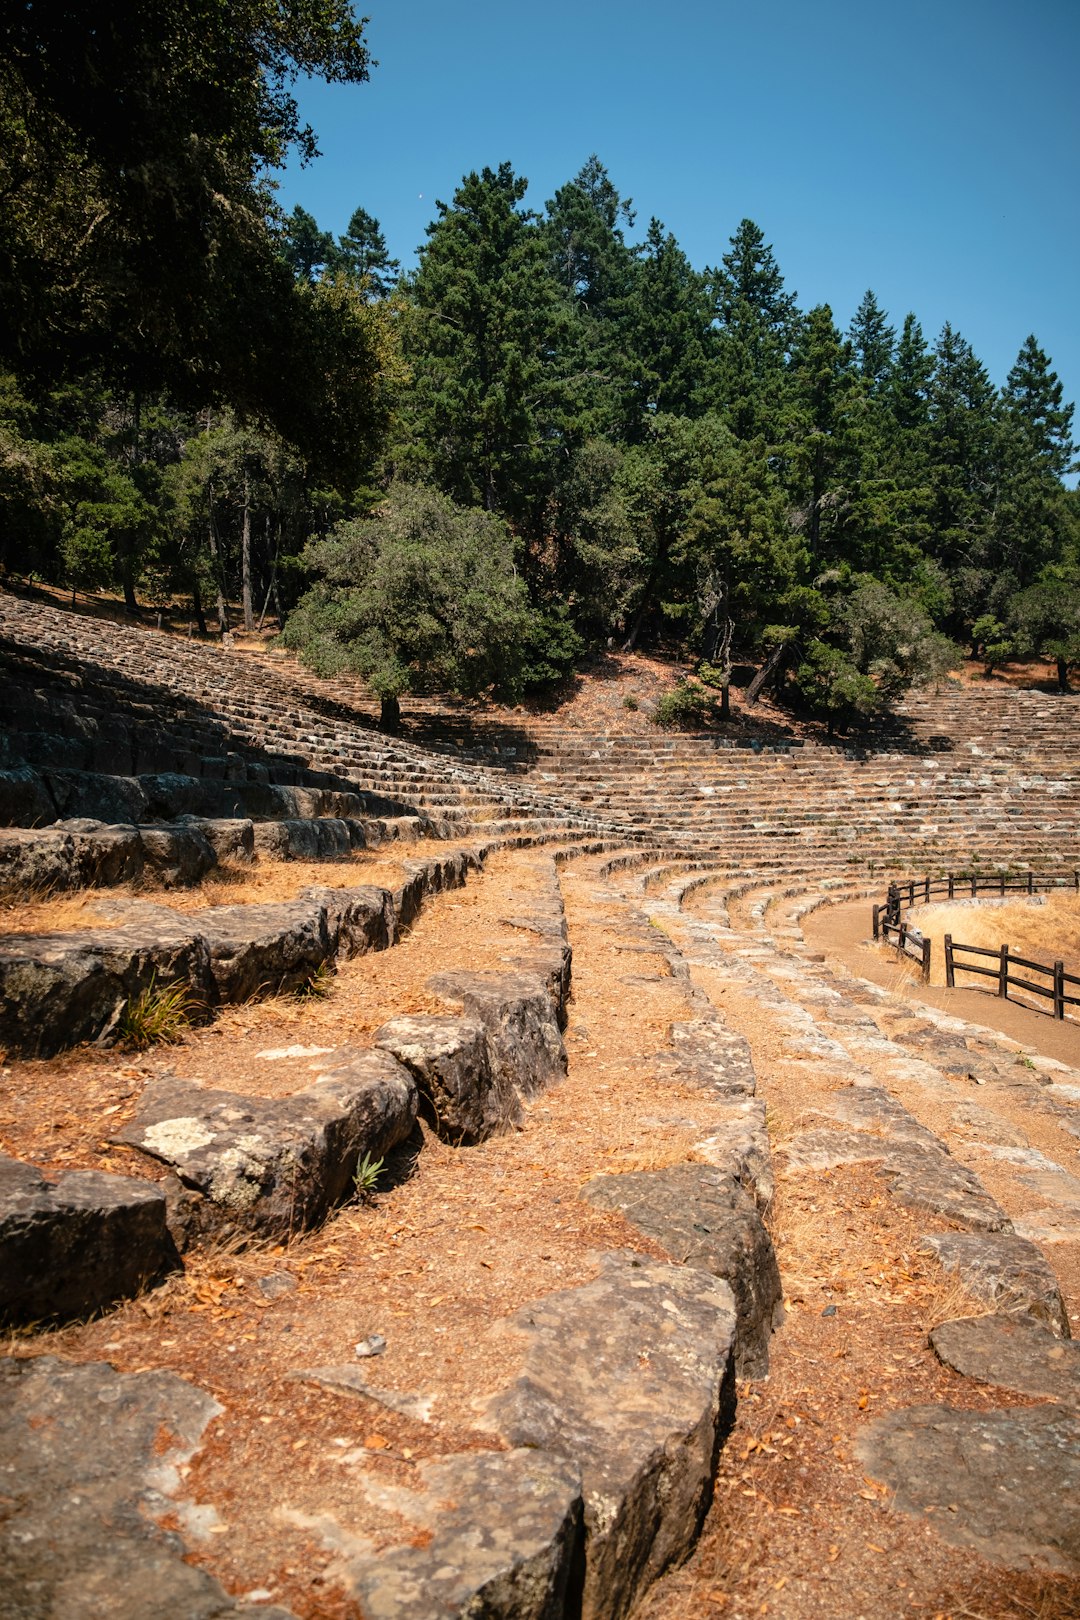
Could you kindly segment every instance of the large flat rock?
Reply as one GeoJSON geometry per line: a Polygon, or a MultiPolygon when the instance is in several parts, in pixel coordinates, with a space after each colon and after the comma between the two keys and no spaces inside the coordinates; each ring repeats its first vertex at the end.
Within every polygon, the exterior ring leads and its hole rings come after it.
{"type": "Polygon", "coordinates": [[[931,1332],[930,1343],[941,1362],[962,1375],[1019,1394],[1059,1401],[1075,1408],[1080,1407],[1080,1345],[1062,1339],[1030,1316],[997,1314],[980,1317],[964,1318],[942,1323],[931,1332]]]}
{"type": "Polygon", "coordinates": [[[544,979],[528,974],[459,971],[435,975],[428,986],[449,1001],[460,1004],[467,1016],[479,1022],[487,1032],[493,1072],[528,1098],[565,1077],[567,1060],[556,1011],[544,979]]]}
{"type": "Polygon", "coordinates": [[[1055,1273],[1035,1243],[1014,1233],[985,1233],[950,1232],[925,1235],[923,1240],[947,1272],[955,1275],[973,1296],[1000,1311],[1024,1311],[1061,1338],[1071,1337],[1068,1316],[1055,1273]]]}
{"type": "MultiPolygon", "coordinates": [[[[0,1526],[0,1611],[10,1620],[232,1620],[252,1611],[237,1604],[208,1573],[185,1562],[186,1545],[180,1533],[158,1528],[166,1514],[183,1525],[193,1505],[182,1500],[180,1468],[199,1450],[207,1425],[221,1409],[210,1396],[167,1371],[122,1375],[103,1362],[78,1365],[46,1357],[0,1362],[0,1455],[4,1460],[4,1513],[0,1526]]],[[[285,1610],[260,1606],[259,1613],[274,1620],[289,1620],[285,1610]]]]}
{"type": "Polygon", "coordinates": [[[375,1549],[325,1517],[306,1523],[342,1554],[339,1572],[361,1603],[366,1620],[449,1620],[457,1616],[488,1620],[566,1620],[580,1599],[582,1516],[581,1482],[577,1469],[563,1458],[526,1448],[503,1452],[474,1452],[427,1460],[416,1467],[417,1489],[397,1487],[369,1478],[363,1487],[374,1503],[404,1520],[408,1535],[375,1549]]]}
{"type": "Polygon", "coordinates": [[[596,1177],[583,1187],[580,1196],[597,1207],[619,1211],[638,1229],[658,1242],[675,1261],[715,1275],[730,1284],[738,1311],[735,1350],[736,1369],[741,1377],[761,1377],[768,1372],[770,1336],[781,1315],[781,1282],[775,1252],[754,1201],[736,1177],[704,1164],[686,1163],[657,1170],[596,1177]]]}
{"type": "Polygon", "coordinates": [[[940,1537],[956,1545],[973,1548],[993,1563],[1019,1569],[1039,1567],[1080,1574],[1080,1415],[1057,1405],[991,1412],[961,1411],[935,1405],[904,1409],[874,1423],[861,1437],[856,1448],[863,1468],[895,1491],[895,1506],[906,1513],[926,1515],[940,1537]]]}
{"type": "Polygon", "coordinates": [[[50,1056],[64,1047],[104,1036],[115,1024],[126,1001],[155,985],[184,985],[196,1001],[206,1003],[212,996],[209,943],[176,914],[169,922],[135,921],[115,929],[59,934],[9,936],[0,946],[0,1041],[11,1053],[26,1056],[50,1056]]]}
{"type": "Polygon", "coordinates": [[[207,1200],[203,1224],[282,1238],[317,1223],[350,1192],[357,1163],[365,1153],[381,1159],[410,1133],[416,1119],[417,1091],[411,1075],[386,1052],[342,1048],[331,1054],[314,1084],[287,1098],[266,1098],[213,1089],[165,1075],[146,1087],[138,1112],[118,1138],[169,1165],[184,1184],[207,1200]]]}
{"type": "Polygon", "coordinates": [[[586,1560],[581,1620],[623,1620],[657,1576],[692,1550],[710,1501],[718,1450],[734,1418],[734,1347],[736,1316],[731,1288],[707,1273],[619,1253],[604,1255],[597,1279],[581,1287],[556,1293],[518,1311],[506,1326],[524,1341],[521,1376],[489,1403],[485,1420],[512,1446],[530,1446],[565,1458],[581,1469],[585,1504],[586,1560]]]}
{"type": "Polygon", "coordinates": [[[372,1044],[389,1052],[412,1073],[422,1096],[428,1100],[439,1136],[456,1144],[477,1142],[492,1134],[507,1130],[520,1121],[523,1114],[517,1089],[509,1082],[503,1066],[492,1063],[488,1034],[478,1019],[432,1015],[408,1015],[389,1020],[373,1034],[372,1044]]]}
{"type": "Polygon", "coordinates": [[[71,1319],[90,1314],[139,1290],[180,1263],[166,1223],[166,1198],[160,1189],[146,1182],[97,1171],[68,1170],[48,1179],[32,1166],[0,1154],[0,1321],[12,1324],[71,1319]]]}

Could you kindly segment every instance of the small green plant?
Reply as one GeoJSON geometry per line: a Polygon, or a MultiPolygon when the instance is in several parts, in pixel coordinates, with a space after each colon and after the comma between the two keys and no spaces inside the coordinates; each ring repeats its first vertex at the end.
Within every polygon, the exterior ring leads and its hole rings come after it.
{"type": "Polygon", "coordinates": [[[369,1153],[365,1153],[358,1163],[354,1177],[357,1200],[362,1203],[371,1203],[377,1188],[377,1183],[385,1168],[385,1162],[383,1158],[372,1160],[369,1153]]]}
{"type": "Polygon", "coordinates": [[[181,1040],[191,1027],[199,1005],[185,984],[157,987],[155,974],[145,990],[126,1003],[119,1021],[118,1036],[123,1044],[142,1049],[158,1044],[171,1044],[181,1040]]]}
{"type": "Polygon", "coordinates": [[[331,995],[334,988],[334,973],[329,963],[325,960],[317,965],[310,974],[296,989],[295,994],[298,999],[325,999],[331,995]]]}
{"type": "Polygon", "coordinates": [[[639,710],[640,706],[638,699],[633,694],[628,694],[623,697],[622,706],[627,710],[633,712],[639,710]]]}

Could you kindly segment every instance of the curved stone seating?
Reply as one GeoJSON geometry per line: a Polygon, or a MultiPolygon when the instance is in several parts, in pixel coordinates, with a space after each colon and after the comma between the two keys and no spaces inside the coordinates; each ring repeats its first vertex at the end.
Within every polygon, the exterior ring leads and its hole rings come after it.
{"type": "MultiPolygon", "coordinates": [[[[438,750],[377,736],[348,683],[321,683],[284,660],[253,658],[124,627],[106,629],[0,595],[0,662],[26,695],[25,728],[8,735],[2,789],[18,823],[0,846],[37,851],[79,881],[96,838],[120,872],[137,840],[146,872],[184,872],[181,850],[207,848],[220,859],[338,858],[392,837],[469,836],[485,850],[541,850],[540,864],[593,875],[620,947],[660,958],[687,1008],[645,1062],[657,1108],[695,1111],[693,1157],[655,1170],[591,1173],[577,1210],[624,1220],[671,1263],[607,1250],[592,1280],[531,1299],[503,1323],[517,1360],[484,1404],[483,1423],[502,1451],[462,1450],[426,1430],[422,1462],[396,1485],[356,1446],[348,1465],[395,1527],[366,1543],[333,1500],[302,1528],[337,1551],[345,1594],[373,1614],[626,1617],[667,1567],[691,1550],[708,1503],[714,1458],[732,1420],[735,1372],[760,1378],[779,1316],[779,1274],[765,1224],[777,1175],[750,1049],[702,989],[701,974],[723,975],[823,1081],[821,1105],[782,1145],[777,1161],[784,1176],[818,1176],[817,1165],[862,1167],[888,1202],[919,1214],[943,1266],[1008,1317],[992,1339],[947,1352],[997,1378],[1010,1320],[1060,1341],[1069,1324],[1043,1239],[1069,1188],[1033,1159],[1048,1207],[1020,1220],[987,1190],[977,1153],[960,1159],[922,1119],[921,1098],[940,1103],[957,1081],[949,1063],[976,1061],[986,1085],[1020,1086],[1039,1117],[1075,1123],[1074,1078],[1026,1071],[968,1028],[893,1018],[888,997],[807,957],[798,924],[822,899],[866,892],[899,866],[1074,858],[1080,772],[1038,703],[998,695],[965,730],[966,693],[914,707],[866,753],[785,743],[723,747],[715,739],[562,735],[555,724],[498,733],[448,722],[438,750]],[[91,826],[70,816],[96,792],[130,819],[91,826]]],[[[564,1074],[571,943],[554,879],[505,918],[521,945],[499,947],[498,973],[454,966],[430,979],[405,1013],[389,997],[368,1045],[336,1047],[291,1095],[266,1097],[157,1074],[118,1138],[171,1174],[164,1183],[132,1182],[180,1249],[205,1237],[283,1240],[328,1218],[350,1191],[358,1160],[393,1154],[420,1116],[463,1155],[496,1131],[531,1127],[533,1101],[564,1074]]],[[[134,954],[168,924],[176,974],[192,974],[212,1005],[354,950],[380,949],[416,918],[426,893],[461,881],[449,852],[406,871],[394,892],[309,889],[286,920],[296,953],[286,961],[272,907],[222,907],[172,920],[137,904],[113,945],[134,954]]],[[[174,1613],[233,1612],[224,1594],[184,1586],[182,1487],[175,1485],[178,1530],[159,1572],[174,1613]]],[[[45,1201],[55,1234],[77,1213],[79,1182],[16,1165],[18,1198],[45,1201]]],[[[9,1375],[10,1410],[37,1411],[86,1370],[39,1361],[35,1375],[9,1375]]],[[[287,1372],[348,1402],[387,1398],[360,1362],[287,1372]]],[[[103,957],[48,1020],[96,1022],[103,957]]],[[[107,1467],[109,1501],[139,1501],[138,1447],[107,1467]]],[[[108,1580],[111,1550],[94,1546],[86,1578],[108,1580]]],[[[144,1389],[131,1374],[115,1385],[137,1410],[144,1389]]],[[[164,1405],[205,1397],[174,1379],[164,1405]]],[[[147,1557],[137,1538],[122,1548],[137,1573],[147,1557]]],[[[42,1514],[68,1487],[42,1483],[42,1514]]],[[[114,1279],[99,1303],[143,1285],[114,1279]]],[[[30,1479],[41,1455],[20,1430],[30,1479]]],[[[61,980],[66,947],[47,945],[61,980]]],[[[72,1435],[94,1436],[64,1407],[72,1435]]]]}
{"type": "Polygon", "coordinates": [[[219,1005],[303,986],[323,964],[392,945],[398,930],[414,921],[426,895],[463,884],[469,871],[481,866],[485,850],[460,850],[428,861],[407,863],[405,881],[395,892],[369,886],[353,889],[309,888],[293,901],[273,904],[209,907],[191,916],[134,903],[128,908],[131,920],[119,927],[68,934],[9,936],[0,943],[0,1041],[12,1055],[47,1056],[81,1041],[108,1039],[116,1030],[126,1004],[145,992],[181,984],[190,995],[193,1010],[207,1012],[219,1005]]]}

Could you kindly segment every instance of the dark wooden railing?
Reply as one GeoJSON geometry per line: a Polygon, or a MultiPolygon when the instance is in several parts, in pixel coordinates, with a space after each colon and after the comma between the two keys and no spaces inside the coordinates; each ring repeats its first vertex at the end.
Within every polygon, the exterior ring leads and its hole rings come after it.
{"type": "Polygon", "coordinates": [[[1080,994],[1068,994],[1066,986],[1080,990],[1080,977],[1066,973],[1062,961],[1057,961],[1051,966],[1013,955],[1008,944],[1003,944],[996,950],[958,943],[947,933],[944,938],[946,986],[954,989],[956,971],[984,976],[996,980],[998,997],[1008,999],[1010,987],[1053,1001],[1053,1017],[1064,1020],[1067,1007],[1080,1007],[1080,994]],[[957,960],[958,955],[974,956],[994,961],[996,966],[988,967],[957,960]],[[1044,977],[1049,983],[1036,983],[1013,972],[1017,967],[1044,977]]]}
{"type": "MultiPolygon", "coordinates": [[[[1080,893],[1080,869],[1057,872],[951,874],[940,879],[909,879],[890,883],[885,904],[873,906],[873,936],[894,946],[902,956],[919,966],[924,983],[930,979],[931,942],[903,919],[904,910],[939,899],[994,897],[1069,889],[1080,893]]],[[[1007,944],[994,949],[963,944],[944,935],[946,986],[955,989],[955,976],[958,971],[995,979],[998,995],[1006,1000],[1012,987],[1053,1002],[1053,1017],[1064,1019],[1066,1007],[1080,1007],[1080,995],[1068,993],[1074,988],[1080,991],[1080,977],[1065,973],[1062,961],[1047,965],[1012,955],[1007,944]],[[993,960],[996,965],[989,968],[958,959],[959,955],[993,960]],[[1015,967],[1041,976],[1050,983],[1035,983],[1016,974],[1015,967]]]]}
{"type": "Polygon", "coordinates": [[[918,965],[924,982],[929,982],[931,959],[931,941],[923,937],[921,931],[902,920],[894,922],[884,915],[879,915],[881,908],[874,906],[874,937],[884,939],[886,943],[893,944],[902,956],[918,965]]]}

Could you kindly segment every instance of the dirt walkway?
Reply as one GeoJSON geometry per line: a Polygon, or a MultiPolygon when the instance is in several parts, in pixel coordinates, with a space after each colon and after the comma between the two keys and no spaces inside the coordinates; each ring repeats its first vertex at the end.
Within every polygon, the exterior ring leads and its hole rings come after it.
{"type": "Polygon", "coordinates": [[[870,902],[861,901],[823,907],[804,918],[802,926],[808,947],[842,963],[847,970],[889,990],[907,995],[914,1003],[921,1001],[973,1023],[994,1029],[1050,1058],[1075,1066],[1080,1065],[1080,1022],[1070,1019],[1063,1022],[978,989],[958,988],[951,990],[921,984],[917,971],[901,962],[896,953],[870,941],[870,902]]]}

